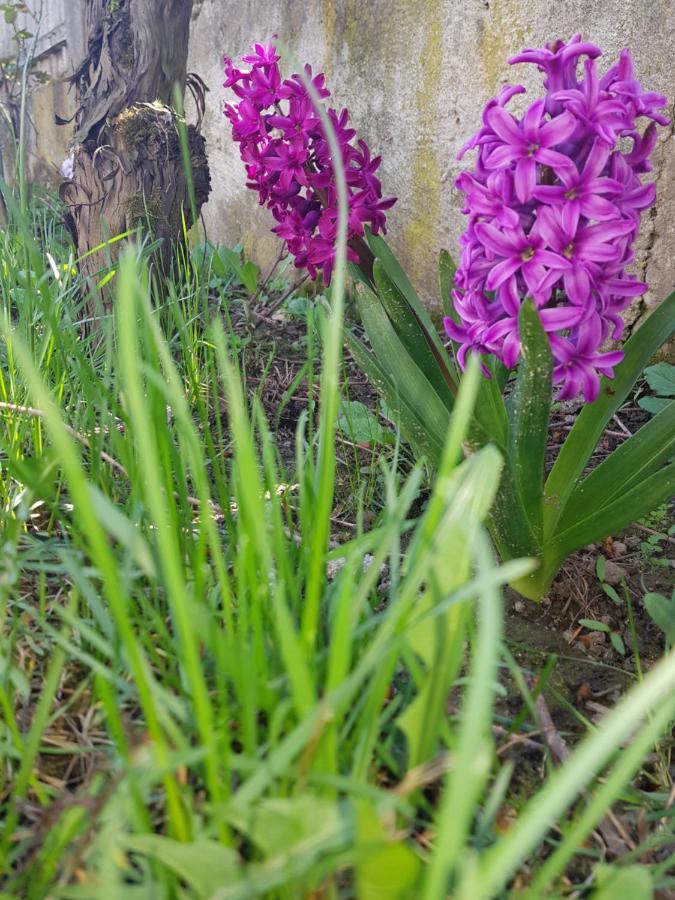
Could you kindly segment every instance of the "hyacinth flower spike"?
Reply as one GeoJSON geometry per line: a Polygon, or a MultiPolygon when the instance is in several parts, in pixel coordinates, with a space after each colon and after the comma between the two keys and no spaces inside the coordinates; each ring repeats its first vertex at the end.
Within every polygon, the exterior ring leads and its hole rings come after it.
{"type": "MultiPolygon", "coordinates": [[[[460,159],[471,147],[478,152],[474,170],[461,173],[455,184],[464,194],[468,226],[461,240],[463,251],[455,282],[457,287],[484,296],[494,293],[486,303],[483,326],[472,316],[460,358],[464,361],[469,350],[485,355],[486,349],[511,369],[517,362],[517,312],[526,298],[532,298],[543,320],[546,312],[570,306],[583,308],[583,314],[552,331],[546,328],[563,397],[569,398],[581,390],[589,403],[597,396],[597,378],[578,376],[598,359],[598,372],[612,376],[612,361],[621,360],[621,350],[599,356],[602,342],[621,333],[620,312],[647,287],[628,272],[642,213],[655,201],[655,185],[642,183],[639,175],[650,170],[649,154],[655,146],[657,125],[668,121],[657,110],[666,103],[662,95],[644,90],[635,78],[630,53],[623,50],[619,62],[601,78],[596,67],[600,49],[575,35],[568,43],[560,41],[540,50],[528,49],[510,61],[534,63],[545,75],[546,96],[534,101],[519,119],[505,108],[516,88],[486,103],[482,128],[459,153],[460,159]],[[642,116],[653,120],[641,131],[639,120],[642,116]],[[577,76],[581,56],[585,57],[582,79],[577,76]],[[625,148],[624,137],[632,138],[632,147],[625,148]],[[600,323],[588,331],[588,321],[600,323]],[[494,180],[497,173],[503,179],[497,186],[494,180]]],[[[447,335],[457,341],[458,325],[446,319],[447,335]]],[[[455,305],[460,321],[467,305],[455,305]]]]}

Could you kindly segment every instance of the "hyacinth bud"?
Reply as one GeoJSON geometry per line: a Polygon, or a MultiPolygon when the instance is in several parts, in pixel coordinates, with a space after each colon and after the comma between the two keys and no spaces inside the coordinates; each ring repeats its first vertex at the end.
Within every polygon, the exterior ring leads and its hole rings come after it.
{"type": "Polygon", "coordinates": [[[525,298],[533,298],[551,345],[554,362],[554,383],[560,384],[559,398],[569,399],[581,394],[591,403],[599,393],[600,375],[613,376],[613,368],[624,356],[619,350],[600,352],[607,339],[620,340],[623,326],[621,312],[648,287],[628,273],[642,213],[655,202],[655,185],[642,183],[639,175],[650,170],[649,156],[656,142],[656,126],[669,123],[659,111],[667,101],[661,94],[644,91],[634,76],[630,51],[622,51],[619,62],[600,78],[595,61],[602,51],[576,35],[567,43],[560,41],[540,50],[529,49],[509,61],[535,64],[544,74],[545,97],[535,100],[519,118],[505,108],[513,94],[524,93],[523,86],[508,87],[486,105],[481,128],[458,155],[477,148],[475,169],[461,174],[455,184],[464,194],[468,225],[460,240],[462,250],[453,299],[460,321],[444,320],[448,336],[460,344],[459,361],[463,365],[468,351],[493,355],[511,369],[519,358],[518,313],[525,298]],[[637,120],[644,117],[654,120],[641,133],[637,120]],[[578,75],[580,56],[586,56],[581,81],[578,75]]]}
{"type": "MultiPolygon", "coordinates": [[[[285,241],[297,267],[306,268],[313,280],[320,272],[325,283],[329,284],[335,260],[338,221],[337,192],[330,150],[319,115],[315,110],[302,77],[298,73],[283,81],[275,45],[254,44],[251,53],[241,58],[250,68],[237,68],[229,58],[225,59],[225,86],[234,92],[240,102],[225,105],[225,114],[231,123],[233,139],[240,145],[240,156],[246,167],[248,187],[258,192],[260,204],[269,208],[278,223],[272,230],[285,241]]],[[[382,198],[381,184],[376,175],[381,157],[372,158],[368,146],[361,140],[354,144],[356,133],[349,125],[348,111],[329,109],[328,114],[339,144],[346,177],[349,207],[347,243],[363,236],[366,223],[375,234],[386,231],[386,212],[395,202],[395,198],[382,198]]],[[[328,98],[324,75],[313,76],[311,68],[306,65],[305,73],[320,98],[328,98]]],[[[348,256],[354,262],[360,261],[357,253],[348,245],[348,256]]]]}

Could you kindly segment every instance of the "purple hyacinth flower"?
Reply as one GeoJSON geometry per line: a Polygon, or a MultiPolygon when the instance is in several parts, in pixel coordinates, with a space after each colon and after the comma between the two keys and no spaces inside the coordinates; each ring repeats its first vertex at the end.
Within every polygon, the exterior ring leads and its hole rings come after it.
{"type": "MultiPolygon", "coordinates": [[[[308,90],[299,73],[282,82],[278,55],[273,44],[254,44],[252,52],[242,60],[252,67],[247,70],[238,69],[229,58],[225,60],[225,85],[239,98],[239,102],[225,105],[225,114],[231,124],[233,139],[240,144],[240,155],[246,169],[248,187],[257,191],[260,204],[268,207],[277,223],[273,231],[284,240],[298,267],[306,267],[312,279],[321,274],[328,285],[334,264],[338,205],[332,154],[308,90]]],[[[377,173],[381,160],[372,156],[365,142],[352,143],[356,133],[349,125],[347,110],[327,110],[335,132],[346,174],[349,207],[348,224],[348,241],[363,237],[366,225],[375,233],[386,230],[386,213],[396,198],[383,198],[377,173]]],[[[329,96],[323,73],[315,76],[307,65],[304,72],[320,98],[329,96]]],[[[348,257],[355,262],[359,259],[356,252],[349,246],[348,257]]]]}
{"type": "Polygon", "coordinates": [[[628,49],[624,49],[621,53],[619,62],[616,71],[616,76],[611,85],[611,90],[625,101],[630,101],[634,107],[636,115],[649,117],[659,124],[664,126],[670,124],[670,118],[656,111],[666,105],[666,100],[665,96],[656,92],[649,92],[643,91],[641,85],[634,77],[632,55],[628,49]]]}
{"type": "Polygon", "coordinates": [[[467,212],[471,211],[475,214],[493,217],[500,226],[514,228],[520,226],[520,216],[513,207],[514,201],[513,180],[510,172],[504,171],[492,172],[484,185],[471,175],[465,172],[460,174],[455,183],[456,187],[465,193],[467,205],[463,211],[467,212]]]}
{"type": "MultiPolygon", "coordinates": [[[[483,332],[483,340],[488,345],[496,345],[500,346],[499,356],[506,367],[511,368],[516,364],[521,348],[518,324],[518,314],[502,318],[483,332]]],[[[581,308],[570,308],[559,307],[540,310],[539,317],[543,328],[546,333],[569,329],[576,326],[583,320],[584,312],[581,308]]]]}
{"type": "Polygon", "coordinates": [[[487,120],[487,116],[493,107],[504,107],[513,96],[520,94],[525,93],[527,89],[522,85],[506,85],[501,91],[499,97],[489,100],[484,109],[483,114],[483,127],[464,144],[457,155],[456,159],[461,160],[468,151],[474,149],[478,146],[488,143],[496,142],[499,140],[487,120]]]}
{"type": "Polygon", "coordinates": [[[592,269],[591,264],[611,262],[620,257],[620,249],[612,242],[615,238],[620,237],[632,230],[632,221],[619,219],[596,225],[582,225],[573,229],[566,227],[560,207],[545,207],[539,211],[538,220],[541,234],[547,245],[559,253],[569,264],[563,273],[552,272],[546,276],[540,289],[550,289],[557,281],[562,273],[565,291],[570,302],[576,305],[586,305],[591,291],[592,269]]]}
{"type": "Polygon", "coordinates": [[[521,274],[530,293],[535,299],[541,295],[540,286],[544,278],[552,268],[559,275],[559,271],[570,268],[570,263],[564,256],[546,249],[546,243],[542,234],[534,229],[527,236],[521,226],[513,229],[499,229],[492,225],[480,223],[475,226],[476,234],[485,247],[494,257],[494,263],[486,279],[487,290],[495,290],[507,282],[513,285],[516,274],[521,274]]]}
{"type": "Polygon", "coordinates": [[[561,206],[563,226],[568,233],[574,234],[578,225],[580,216],[599,221],[604,221],[620,217],[620,212],[616,205],[602,195],[619,195],[623,189],[621,183],[615,179],[599,176],[606,166],[610,153],[610,146],[596,138],[581,173],[576,168],[563,170],[560,174],[561,185],[538,185],[532,193],[536,199],[552,205],[561,206]]]}
{"type": "Polygon", "coordinates": [[[568,112],[542,124],[545,103],[542,99],[533,103],[525,114],[522,124],[517,123],[513,116],[500,107],[493,108],[488,115],[488,122],[503,143],[491,152],[485,161],[486,169],[501,169],[516,161],[514,180],[516,194],[521,203],[526,203],[531,197],[536,183],[537,163],[551,168],[557,174],[573,168],[569,157],[550,149],[568,139],[576,127],[576,119],[568,112]]]}
{"type": "Polygon", "coordinates": [[[579,327],[576,344],[562,337],[555,337],[555,354],[559,363],[554,367],[553,378],[554,384],[563,384],[558,397],[563,400],[571,399],[581,393],[589,404],[598,398],[600,386],[600,374],[613,377],[613,368],[623,360],[622,351],[599,352],[598,349],[603,341],[602,323],[599,315],[594,315],[579,327]]]}
{"type": "Polygon", "coordinates": [[[579,56],[584,55],[595,58],[601,55],[601,49],[594,44],[582,41],[580,34],[575,34],[567,43],[559,39],[543,48],[539,49],[527,49],[508,60],[509,64],[526,63],[535,63],[540,70],[547,74],[543,84],[550,94],[568,87],[576,86],[576,64],[579,56]]]}
{"type": "Polygon", "coordinates": [[[617,134],[626,128],[629,122],[629,113],[624,104],[606,94],[601,94],[596,65],[594,60],[587,60],[584,65],[586,78],[578,88],[559,91],[554,94],[555,101],[563,102],[566,109],[575,116],[581,128],[591,130],[612,147],[616,144],[617,134]]]}
{"type": "Polygon", "coordinates": [[[605,340],[621,338],[623,309],[647,287],[628,272],[642,213],[655,201],[655,185],[642,183],[640,175],[651,170],[649,157],[655,145],[657,124],[667,120],[656,111],[664,105],[663,96],[644,90],[634,76],[631,55],[624,51],[619,62],[600,79],[594,60],[601,52],[577,35],[567,43],[560,41],[541,50],[527,50],[511,61],[535,63],[545,74],[546,96],[532,104],[522,117],[513,117],[504,107],[517,88],[485,104],[482,128],[461,151],[478,150],[474,168],[459,175],[455,186],[465,194],[464,212],[469,219],[460,241],[461,255],[453,298],[460,322],[446,322],[446,333],[460,344],[458,359],[463,366],[467,352],[494,355],[511,368],[519,357],[518,313],[526,296],[533,297],[551,346],[556,383],[561,385],[560,397],[571,398],[581,392],[589,403],[598,395],[600,375],[610,376],[622,355],[619,350],[600,351],[605,340]],[[581,55],[587,56],[580,79],[576,68],[581,55]],[[641,116],[654,120],[643,130],[641,116]],[[625,137],[632,139],[632,148],[625,148],[625,137]]]}

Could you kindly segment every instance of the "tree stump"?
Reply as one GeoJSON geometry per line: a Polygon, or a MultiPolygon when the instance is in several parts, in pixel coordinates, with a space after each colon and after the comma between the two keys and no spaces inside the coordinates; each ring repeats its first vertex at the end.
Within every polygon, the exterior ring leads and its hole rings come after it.
{"type": "MultiPolygon", "coordinates": [[[[188,228],[194,223],[187,179],[183,164],[177,114],[168,106],[157,102],[135,104],[112,119],[100,130],[98,144],[93,152],[84,144],[74,147],[72,177],[62,185],[61,196],[68,209],[82,275],[95,281],[99,272],[117,258],[122,242],[116,242],[96,252],[91,251],[111,238],[136,229],[141,224],[154,239],[161,240],[160,256],[167,270],[171,264],[174,245],[183,236],[183,216],[188,228]]],[[[210,179],[204,139],[194,126],[187,126],[187,133],[195,195],[196,214],[207,200],[210,189],[210,179]]]]}
{"type": "MultiPolygon", "coordinates": [[[[210,178],[204,140],[200,132],[206,88],[200,78],[186,72],[192,0],[86,0],[88,44],[86,57],[72,77],[78,96],[71,170],[61,187],[61,196],[68,209],[67,220],[80,260],[80,268],[89,285],[96,284],[98,273],[116,260],[125,242],[121,240],[95,251],[99,245],[142,224],[152,238],[161,240],[160,259],[168,270],[176,245],[197,216],[210,191],[210,178]],[[197,105],[197,124],[186,127],[194,190],[194,208],[182,156],[178,113],[171,107],[176,85],[183,91],[190,90],[197,105]]],[[[105,310],[111,307],[110,293],[104,288],[100,294],[105,310]]],[[[93,315],[93,292],[88,311],[93,315]]]]}

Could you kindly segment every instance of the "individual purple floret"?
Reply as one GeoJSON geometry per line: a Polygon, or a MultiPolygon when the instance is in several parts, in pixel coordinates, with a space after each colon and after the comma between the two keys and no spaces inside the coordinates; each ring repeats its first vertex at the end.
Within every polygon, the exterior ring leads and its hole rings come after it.
{"type": "MultiPolygon", "coordinates": [[[[225,114],[231,123],[233,139],[238,143],[248,178],[247,186],[258,192],[260,204],[270,209],[278,224],[272,230],[285,241],[297,267],[305,267],[314,280],[320,272],[328,285],[333,270],[338,223],[337,192],[330,149],[320,120],[301,76],[296,73],[282,82],[275,45],[254,44],[251,53],[241,58],[250,69],[236,68],[230,58],[225,59],[225,86],[234,92],[240,102],[225,105],[225,114]]],[[[381,185],[376,173],[380,164],[380,156],[372,158],[368,147],[362,139],[354,146],[355,130],[349,127],[348,111],[329,109],[328,114],[338,140],[345,170],[349,202],[348,243],[364,236],[364,227],[367,223],[375,234],[386,231],[386,211],[394,204],[395,198],[382,198],[381,185]]],[[[313,77],[311,68],[306,66],[305,71],[320,98],[329,97],[323,73],[313,77]]],[[[360,261],[357,252],[348,245],[348,257],[355,262],[360,261]]]]}
{"type": "Polygon", "coordinates": [[[562,385],[558,397],[568,400],[580,394],[590,403],[598,396],[601,374],[613,378],[613,367],[623,359],[621,351],[599,352],[606,340],[620,340],[623,326],[621,312],[648,287],[627,272],[642,214],[655,200],[655,185],[642,183],[639,175],[652,169],[648,158],[656,143],[656,127],[669,121],[660,111],[667,101],[661,94],[644,91],[634,76],[631,52],[623,50],[618,63],[600,78],[595,61],[602,51],[576,34],[568,43],[559,40],[541,50],[527,49],[509,61],[535,64],[544,74],[545,97],[534,101],[519,118],[505,109],[513,95],[525,93],[522,86],[508,87],[486,104],[480,131],[460,150],[459,159],[469,150],[478,149],[474,170],[461,173],[455,184],[466,196],[464,211],[470,218],[460,241],[462,250],[453,299],[460,322],[444,319],[448,336],[460,344],[459,361],[463,367],[468,351],[495,356],[511,369],[520,355],[517,315],[524,299],[531,298],[536,304],[554,356],[554,383],[562,385]],[[654,120],[641,132],[636,121],[644,117],[654,120]],[[586,56],[581,81],[577,75],[581,56],[586,56]]]}

